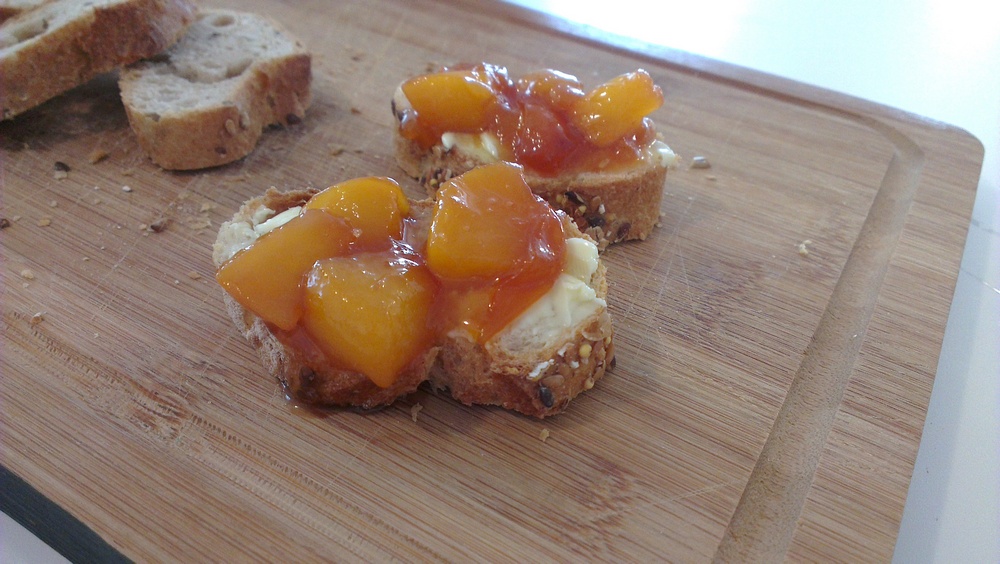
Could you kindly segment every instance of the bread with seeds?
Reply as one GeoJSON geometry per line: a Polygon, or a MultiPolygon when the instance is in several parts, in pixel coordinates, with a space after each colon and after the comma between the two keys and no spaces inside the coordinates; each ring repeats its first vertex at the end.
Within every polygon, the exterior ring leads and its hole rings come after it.
{"type": "MultiPolygon", "coordinates": [[[[482,164],[505,160],[525,166],[525,177],[535,193],[571,217],[580,229],[597,241],[601,249],[620,241],[646,239],[658,221],[667,170],[675,165],[677,157],[656,135],[652,121],[646,115],[662,104],[662,94],[644,71],[624,74],[587,93],[573,76],[550,70],[528,73],[514,81],[503,68],[484,63],[418,76],[399,85],[390,104],[397,121],[394,138],[394,158],[404,173],[419,180],[431,196],[442,182],[482,164]],[[598,105],[593,101],[601,91],[618,89],[618,96],[604,96],[615,100],[648,99],[625,119],[627,124],[611,133],[613,139],[600,146],[590,139],[603,135],[601,108],[592,111],[595,125],[591,134],[575,128],[574,116],[581,113],[572,103],[598,105]],[[444,124],[421,125],[421,108],[439,120],[461,128],[463,132],[450,131],[444,124]],[[481,129],[472,125],[477,119],[455,118],[455,114],[483,112],[481,129]],[[469,75],[456,86],[447,77],[459,72],[469,75]],[[492,95],[495,99],[483,106],[481,100],[492,95]],[[406,90],[419,97],[409,100],[406,90]],[[580,159],[589,150],[594,156],[580,159]],[[497,113],[490,114],[490,103],[497,113]]],[[[623,113],[613,109],[605,112],[614,116],[623,113]]]]}
{"type": "MultiPolygon", "coordinates": [[[[343,406],[369,409],[384,406],[416,390],[424,381],[435,388],[446,390],[457,400],[468,405],[494,405],[540,419],[564,411],[574,397],[594,386],[615,362],[612,326],[605,300],[607,293],[604,265],[599,262],[596,245],[563,214],[559,214],[566,238],[574,248],[555,286],[486,342],[481,343],[462,330],[454,330],[413,358],[390,387],[378,387],[364,374],[338,368],[312,346],[294,347],[281,332],[238,303],[228,292],[223,295],[227,310],[238,329],[258,353],[267,372],[283,384],[289,396],[300,402],[321,406],[343,406]]],[[[250,200],[221,228],[213,249],[213,261],[218,268],[259,238],[259,232],[269,230],[283,211],[300,207],[317,192],[310,190],[281,192],[272,189],[260,197],[250,200]]],[[[428,200],[409,203],[410,237],[417,241],[425,240],[430,227],[434,203],[428,200]]]]}

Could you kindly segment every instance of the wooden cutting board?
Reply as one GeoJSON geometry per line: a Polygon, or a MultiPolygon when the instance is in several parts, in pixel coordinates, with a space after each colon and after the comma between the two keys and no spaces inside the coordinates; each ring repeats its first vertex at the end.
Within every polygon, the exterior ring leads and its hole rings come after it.
{"type": "Polygon", "coordinates": [[[285,24],[313,50],[315,101],[302,124],[267,132],[256,151],[239,163],[196,173],[169,173],[154,167],[137,147],[111,79],[99,79],[0,127],[3,240],[2,462],[8,473],[6,500],[35,491],[97,534],[73,533],[59,516],[23,503],[29,526],[74,556],[96,542],[135,560],[612,560],[888,560],[892,553],[934,376],[982,158],[981,146],[967,133],[866,102],[671,51],[602,44],[557,21],[499,4],[389,0],[282,2],[214,2],[266,13],[285,24]],[[405,181],[391,158],[389,98],[399,82],[433,64],[486,59],[518,73],[547,66],[575,74],[588,86],[639,67],[647,69],[666,92],[666,105],[653,115],[666,139],[686,161],[704,155],[711,169],[680,167],[668,176],[660,226],[646,242],[617,246],[605,253],[619,358],[615,370],[564,414],[541,422],[491,408],[470,408],[424,390],[378,413],[312,412],[291,405],[225,316],[209,255],[217,229],[245,200],[269,188],[321,187],[356,176],[389,175],[405,181]]]}

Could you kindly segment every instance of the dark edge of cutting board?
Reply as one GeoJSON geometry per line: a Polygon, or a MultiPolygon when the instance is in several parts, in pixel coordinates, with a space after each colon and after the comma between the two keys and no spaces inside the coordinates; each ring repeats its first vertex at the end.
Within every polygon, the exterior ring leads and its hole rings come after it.
{"type": "Polygon", "coordinates": [[[53,502],[4,466],[0,464],[0,510],[5,513],[65,558],[74,562],[126,563],[130,561],[91,529],[64,509],[53,502]]]}

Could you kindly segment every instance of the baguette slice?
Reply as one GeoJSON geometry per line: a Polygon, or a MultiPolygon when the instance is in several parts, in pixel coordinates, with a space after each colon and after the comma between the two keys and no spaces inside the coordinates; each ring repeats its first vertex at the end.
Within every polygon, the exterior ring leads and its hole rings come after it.
{"type": "Polygon", "coordinates": [[[194,17],[196,6],[188,0],[57,0],[23,12],[0,25],[0,118],[8,119],[26,111],[100,74],[157,54],[176,42],[194,17]]]}
{"type": "MultiPolygon", "coordinates": [[[[394,385],[384,389],[378,388],[364,375],[333,368],[321,355],[294,348],[280,341],[262,320],[224,293],[224,300],[229,314],[239,330],[257,351],[267,371],[281,382],[292,399],[313,405],[346,406],[368,409],[384,406],[414,391],[426,380],[437,389],[448,389],[453,397],[464,404],[496,405],[531,416],[541,418],[562,412],[574,397],[593,386],[615,362],[611,320],[604,301],[607,291],[604,265],[599,263],[587,285],[595,291],[596,303],[578,311],[572,322],[558,324],[558,316],[542,302],[536,303],[534,315],[524,314],[486,343],[479,344],[462,332],[455,331],[410,364],[394,385]]],[[[253,228],[284,210],[303,204],[316,192],[307,190],[283,192],[272,190],[245,203],[232,219],[222,226],[213,248],[213,261],[217,267],[254,241],[256,235],[253,228]]],[[[411,202],[410,215],[416,220],[417,240],[422,239],[429,227],[434,205],[430,200],[411,202]]],[[[565,215],[561,215],[567,237],[585,237],[565,215]]]]}
{"type": "Polygon", "coordinates": [[[169,170],[192,170],[225,164],[242,158],[254,149],[267,126],[277,124],[286,125],[300,121],[311,101],[311,56],[302,43],[269,18],[255,14],[224,10],[203,10],[178,43],[164,53],[130,67],[123,72],[119,82],[129,121],[143,150],[159,165],[169,170]]]}
{"type": "MultiPolygon", "coordinates": [[[[668,169],[675,165],[677,158],[665,143],[657,142],[644,159],[631,168],[606,172],[601,171],[569,173],[553,177],[542,176],[525,169],[524,176],[532,191],[547,201],[551,206],[564,212],[572,218],[580,230],[595,240],[601,250],[614,243],[629,240],[645,240],[659,219],[664,184],[668,169]]],[[[420,144],[401,135],[397,126],[394,135],[394,153],[397,164],[406,174],[418,180],[432,197],[438,187],[450,178],[496,160],[487,149],[455,143],[440,143],[425,151],[420,144]]],[[[404,118],[402,111],[410,105],[398,87],[392,101],[392,109],[398,123],[404,118]]]]}

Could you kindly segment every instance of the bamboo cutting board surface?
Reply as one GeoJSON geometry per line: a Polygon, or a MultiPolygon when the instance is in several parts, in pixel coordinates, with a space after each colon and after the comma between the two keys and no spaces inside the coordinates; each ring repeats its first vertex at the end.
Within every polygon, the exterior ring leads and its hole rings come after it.
{"type": "Polygon", "coordinates": [[[632,560],[888,560],[892,552],[926,411],[982,158],[980,144],[964,132],[847,97],[673,52],[620,48],[575,35],[561,23],[499,4],[418,1],[284,2],[259,0],[228,5],[273,15],[314,52],[314,103],[302,124],[268,131],[253,154],[233,165],[191,173],[170,173],[153,166],[134,143],[112,78],[97,80],[0,127],[3,242],[2,466],[74,517],[127,558],[139,560],[632,560]],[[646,242],[616,246],[605,253],[618,356],[616,369],[561,415],[541,422],[491,408],[465,406],[425,390],[377,413],[303,411],[290,404],[225,316],[209,253],[217,229],[244,201],[268,188],[322,187],[357,176],[388,175],[403,181],[411,197],[421,193],[392,162],[390,97],[398,82],[434,63],[485,60],[508,66],[513,74],[548,66],[577,75],[588,87],[641,66],[664,88],[667,103],[653,116],[669,144],[687,160],[706,155],[711,169],[679,168],[668,175],[660,226],[646,242]]]}

